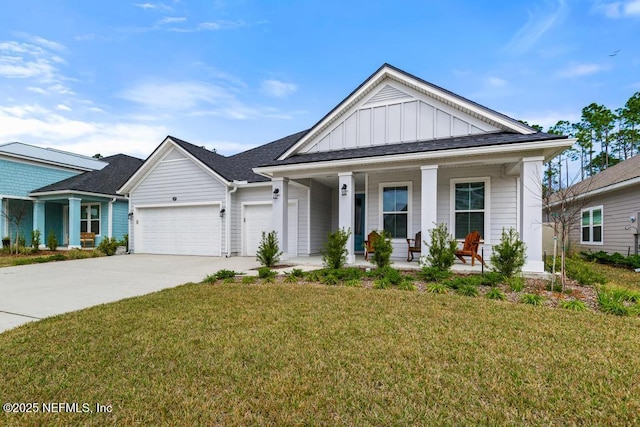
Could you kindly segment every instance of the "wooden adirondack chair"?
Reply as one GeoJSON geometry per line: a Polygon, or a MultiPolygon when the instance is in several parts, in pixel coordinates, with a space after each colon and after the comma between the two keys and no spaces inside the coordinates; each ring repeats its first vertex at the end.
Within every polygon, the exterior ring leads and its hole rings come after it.
{"type": "Polygon", "coordinates": [[[379,233],[374,230],[374,231],[370,232],[367,238],[364,243],[365,245],[365,260],[369,261],[368,260],[368,258],[369,254],[375,252],[374,247],[375,244],[377,240],[380,236],[379,233]]]}
{"type": "Polygon", "coordinates": [[[419,232],[415,235],[415,239],[406,239],[407,241],[408,247],[408,251],[407,262],[411,262],[414,258],[413,254],[417,252],[417,253],[421,253],[421,243],[422,241],[421,236],[421,232],[419,232]]]}
{"type": "Polygon", "coordinates": [[[478,253],[479,244],[481,239],[480,233],[477,231],[473,231],[466,236],[462,249],[456,251],[455,253],[456,257],[466,264],[464,257],[471,257],[471,263],[473,267],[477,258],[484,266],[485,264],[483,259],[478,253]]]}

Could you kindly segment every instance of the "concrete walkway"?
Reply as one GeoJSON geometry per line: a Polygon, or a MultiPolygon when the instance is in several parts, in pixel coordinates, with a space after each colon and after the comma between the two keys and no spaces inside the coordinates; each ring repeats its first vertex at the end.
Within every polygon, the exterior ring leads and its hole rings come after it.
{"type": "Polygon", "coordinates": [[[217,258],[213,257],[149,255],[124,255],[97,258],[0,268],[0,332],[4,331],[31,321],[122,299],[146,294],[192,281],[197,282],[221,269],[255,273],[252,269],[260,266],[254,257],[217,258]]]}

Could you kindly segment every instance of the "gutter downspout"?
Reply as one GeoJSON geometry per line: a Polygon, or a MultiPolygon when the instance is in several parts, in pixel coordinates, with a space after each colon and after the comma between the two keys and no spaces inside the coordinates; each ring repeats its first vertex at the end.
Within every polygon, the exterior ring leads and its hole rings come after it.
{"type": "Polygon", "coordinates": [[[229,258],[231,255],[231,219],[232,215],[231,204],[231,194],[235,193],[238,189],[238,186],[232,184],[228,186],[233,189],[227,191],[225,206],[226,212],[225,218],[226,250],[226,258],[229,258]]]}

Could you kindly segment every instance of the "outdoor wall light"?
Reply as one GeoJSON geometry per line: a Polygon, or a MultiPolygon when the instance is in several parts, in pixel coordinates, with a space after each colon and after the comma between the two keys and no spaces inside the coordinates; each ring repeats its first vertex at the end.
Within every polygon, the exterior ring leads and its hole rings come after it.
{"type": "Polygon", "coordinates": [[[225,211],[224,207],[223,209],[220,210],[219,215],[221,218],[224,217],[225,211]]]}
{"type": "Polygon", "coordinates": [[[172,199],[173,201],[177,201],[177,197],[175,196],[173,196],[172,199]]]}
{"type": "Polygon", "coordinates": [[[279,188],[275,188],[277,189],[274,189],[273,194],[273,198],[274,200],[278,199],[279,195],[279,188]]]}
{"type": "Polygon", "coordinates": [[[128,215],[128,219],[131,220],[133,219],[134,214],[133,212],[129,212],[128,215]]]}
{"type": "Polygon", "coordinates": [[[636,219],[636,217],[635,216],[631,216],[630,215],[629,220],[631,223],[635,223],[636,219]]]}
{"type": "Polygon", "coordinates": [[[347,185],[346,183],[342,185],[341,189],[341,193],[343,196],[347,195],[347,185]]]}

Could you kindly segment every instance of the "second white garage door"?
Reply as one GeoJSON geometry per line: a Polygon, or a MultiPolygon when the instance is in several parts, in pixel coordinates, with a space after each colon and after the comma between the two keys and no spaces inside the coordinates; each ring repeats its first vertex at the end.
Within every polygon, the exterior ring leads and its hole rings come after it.
{"type": "Polygon", "coordinates": [[[192,206],[150,207],[137,209],[135,216],[135,252],[140,253],[221,256],[221,224],[219,212],[219,205],[199,205],[192,206]]]}
{"type": "MultiPolygon", "coordinates": [[[[272,217],[272,203],[266,204],[249,204],[243,205],[243,255],[248,256],[255,256],[262,237],[262,232],[268,233],[273,230],[272,217]]],[[[290,256],[297,256],[298,252],[298,208],[297,201],[289,201],[288,219],[289,223],[288,232],[288,252],[290,256]]]]}

